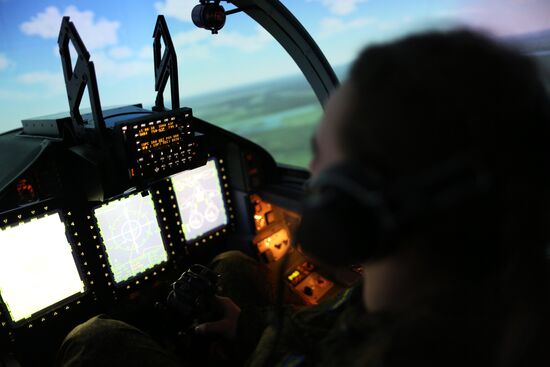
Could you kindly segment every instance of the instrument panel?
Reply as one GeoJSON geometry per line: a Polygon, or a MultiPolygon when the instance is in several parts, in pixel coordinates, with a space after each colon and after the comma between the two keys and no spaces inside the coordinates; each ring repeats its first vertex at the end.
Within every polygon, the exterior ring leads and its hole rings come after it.
{"type": "Polygon", "coordinates": [[[47,147],[4,189],[0,196],[0,347],[25,365],[52,364],[55,351],[64,336],[77,324],[99,313],[127,316],[142,305],[155,303],[150,294],[156,292],[166,299],[163,286],[176,279],[191,263],[207,263],[214,255],[227,249],[228,238],[236,232],[247,233],[235,224],[234,196],[245,192],[250,183],[231,178],[243,176],[247,164],[226,165],[228,161],[240,162],[255,146],[246,147],[219,128],[194,118],[189,108],[176,112],[150,113],[143,117],[114,124],[106,144],[94,146],[90,144],[74,147],[56,137],[25,137],[22,132],[13,132],[13,141],[36,139],[36,144],[47,147]],[[104,191],[102,201],[90,199],[82,182],[100,187],[113,181],[108,172],[123,172],[115,190],[104,191]],[[122,131],[136,131],[131,138],[124,139],[122,131]],[[83,168],[93,167],[88,176],[83,168]],[[200,133],[200,129],[209,129],[208,134],[200,133]],[[26,350],[30,345],[34,349],[31,354],[26,350]],[[76,177],[83,173],[86,181],[76,177]],[[185,125],[178,123],[180,117],[185,125]]]}
{"type": "Polygon", "coordinates": [[[93,279],[90,268],[95,268],[103,277],[101,284],[114,288],[114,293],[118,293],[117,288],[130,288],[165,270],[176,255],[176,242],[184,253],[186,246],[203,243],[226,232],[229,223],[227,195],[222,189],[224,182],[220,174],[221,160],[210,158],[205,165],[173,175],[146,190],[125,194],[96,205],[90,205],[78,214],[64,202],[53,202],[38,208],[34,205],[0,215],[3,224],[0,231],[0,266],[0,298],[6,312],[1,314],[4,328],[16,328],[42,319],[54,309],[72,303],[75,298],[97,288],[98,279],[93,279]],[[87,259],[94,256],[95,265],[87,259]]]}
{"type": "MultiPolygon", "coordinates": [[[[292,234],[300,219],[299,215],[276,204],[277,199],[264,200],[262,191],[279,180],[277,164],[266,151],[249,141],[192,116],[189,110],[188,125],[181,131],[166,112],[157,120],[152,113],[125,123],[114,123],[110,143],[97,146],[98,155],[89,154],[90,147],[71,147],[59,141],[49,141],[48,148],[6,188],[0,199],[0,345],[24,365],[52,364],[55,352],[65,335],[76,325],[99,313],[106,313],[135,325],[152,318],[148,315],[158,300],[166,300],[167,286],[192,264],[206,264],[218,254],[228,250],[240,250],[275,268],[283,266],[285,256],[292,258],[283,274],[290,274],[307,260],[292,248],[292,234]],[[153,154],[153,158],[166,157],[180,148],[189,149],[189,144],[193,144],[189,161],[157,171],[134,166],[144,154],[153,154]],[[102,201],[91,198],[83,183],[99,187],[104,184],[111,190],[104,192],[102,201]],[[78,166],[95,168],[84,180],[75,178],[78,166]],[[104,180],[112,171],[123,172],[117,185],[111,185],[112,180],[104,180]],[[135,131],[132,138],[121,139],[121,131],[135,131]],[[101,166],[105,161],[104,154],[111,154],[105,169],[101,166]],[[181,134],[186,138],[161,138],[181,134]]],[[[287,283],[296,303],[312,305],[338,288],[315,268],[295,284],[287,283]]],[[[147,161],[154,167],[160,161],[147,161]]]]}

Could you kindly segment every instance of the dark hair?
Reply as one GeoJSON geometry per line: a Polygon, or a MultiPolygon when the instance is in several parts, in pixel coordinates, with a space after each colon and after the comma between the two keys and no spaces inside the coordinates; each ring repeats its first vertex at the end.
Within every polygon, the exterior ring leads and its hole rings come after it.
{"type": "Polygon", "coordinates": [[[497,348],[509,365],[525,362],[522,342],[540,341],[539,330],[527,332],[521,328],[535,320],[548,319],[548,274],[545,251],[549,238],[550,113],[548,96],[531,60],[509,48],[481,35],[469,31],[461,30],[447,32],[433,32],[411,36],[388,44],[372,46],[363,51],[353,65],[347,83],[352,90],[351,112],[340,131],[341,146],[348,158],[376,164],[390,182],[412,175],[460,154],[471,156],[477,167],[490,173],[493,183],[490,192],[482,199],[468,200],[430,218],[409,235],[436,255],[445,257],[448,272],[452,272],[458,286],[474,295],[486,297],[478,303],[489,312],[494,311],[495,332],[502,337],[497,348]]]}

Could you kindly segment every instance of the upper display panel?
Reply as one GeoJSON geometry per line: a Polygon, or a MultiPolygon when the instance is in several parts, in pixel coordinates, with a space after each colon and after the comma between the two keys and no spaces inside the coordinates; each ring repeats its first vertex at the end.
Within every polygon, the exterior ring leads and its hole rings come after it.
{"type": "Polygon", "coordinates": [[[117,284],[124,282],[168,260],[168,256],[164,246],[156,216],[154,204],[150,195],[143,196],[138,194],[132,196],[113,201],[95,209],[94,213],[100,230],[111,271],[117,284]]]}
{"type": "Polygon", "coordinates": [[[117,127],[121,131],[126,152],[129,178],[153,178],[161,175],[165,176],[180,171],[196,160],[196,150],[194,142],[194,136],[191,126],[192,121],[190,109],[184,108],[179,110],[161,114],[155,114],[145,117],[120,123],[117,127]]]}
{"type": "Polygon", "coordinates": [[[182,221],[182,225],[186,241],[191,241],[204,235],[227,224],[228,220],[219,174],[215,160],[210,160],[204,166],[172,176],[172,181],[176,196],[182,221]]]}
{"type": "Polygon", "coordinates": [[[30,319],[38,313],[60,302],[78,294],[85,292],[85,287],[74,259],[71,247],[65,233],[65,226],[57,212],[16,226],[0,230],[0,294],[12,321],[16,323],[26,319],[30,319]]]}

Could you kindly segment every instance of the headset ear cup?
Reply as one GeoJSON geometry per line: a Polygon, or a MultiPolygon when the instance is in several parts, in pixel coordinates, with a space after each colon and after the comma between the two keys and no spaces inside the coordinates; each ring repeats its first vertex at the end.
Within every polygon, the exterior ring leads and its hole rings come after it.
{"type": "Polygon", "coordinates": [[[325,263],[336,265],[347,265],[359,263],[376,252],[379,246],[380,231],[379,220],[374,213],[350,196],[336,188],[326,188],[320,193],[312,195],[306,199],[302,214],[302,221],[296,235],[297,242],[305,253],[325,263]]]}

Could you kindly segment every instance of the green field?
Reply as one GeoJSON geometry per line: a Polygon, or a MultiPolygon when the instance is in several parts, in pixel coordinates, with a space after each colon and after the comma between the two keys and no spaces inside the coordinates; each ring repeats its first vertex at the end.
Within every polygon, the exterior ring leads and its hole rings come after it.
{"type": "MultiPolygon", "coordinates": [[[[311,156],[310,139],[322,114],[321,106],[309,85],[301,74],[272,81],[264,82],[182,100],[180,105],[192,107],[196,116],[247,138],[262,146],[272,154],[278,162],[303,167],[307,167],[311,156]]],[[[534,57],[543,73],[545,83],[550,92],[550,54],[545,53],[534,57]]],[[[342,65],[335,68],[336,73],[341,80],[345,77],[350,65],[342,65]]]]}
{"type": "Polygon", "coordinates": [[[267,150],[273,155],[277,162],[306,168],[311,157],[310,139],[322,114],[322,108],[313,91],[302,76],[294,76],[223,91],[213,94],[189,98],[181,101],[182,105],[191,106],[195,116],[243,136],[255,142],[267,150]]]}

